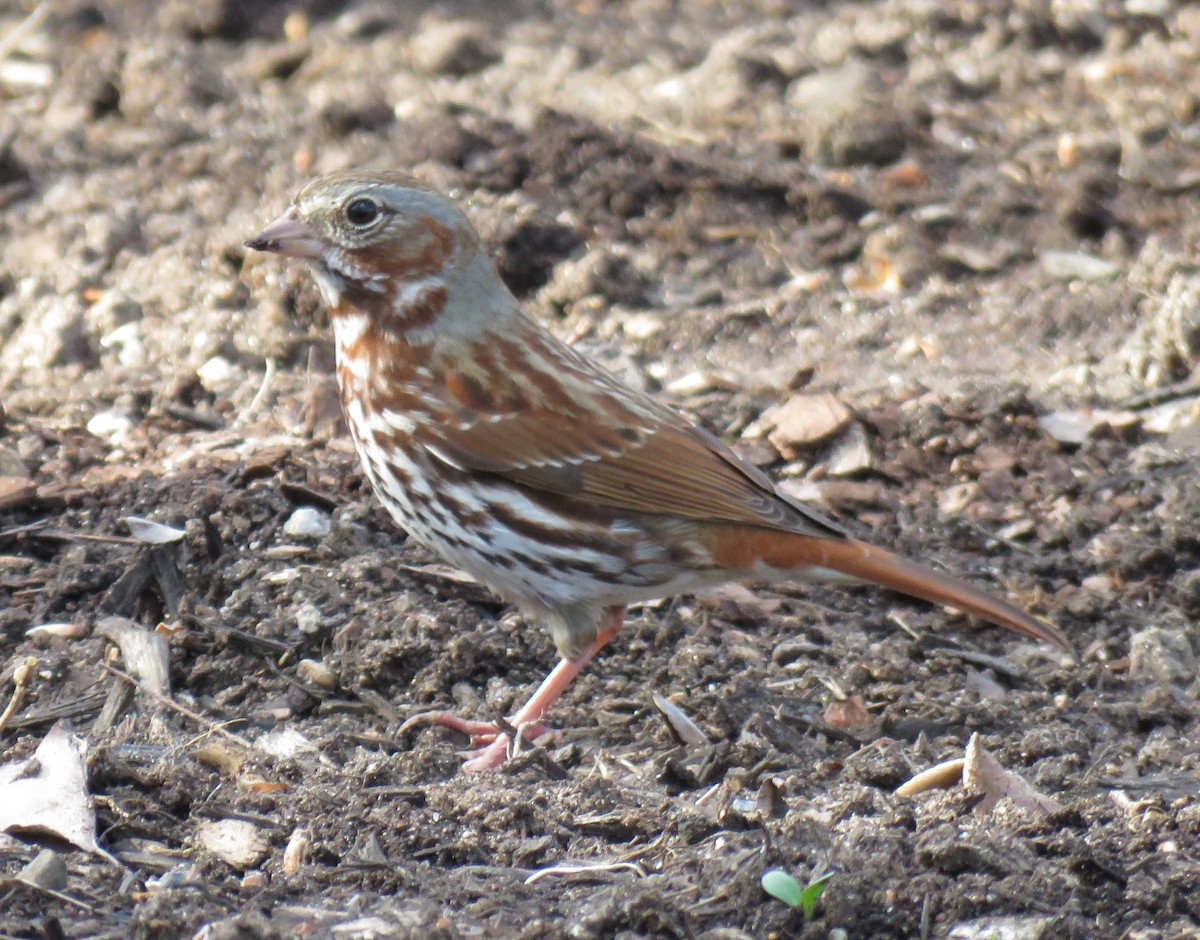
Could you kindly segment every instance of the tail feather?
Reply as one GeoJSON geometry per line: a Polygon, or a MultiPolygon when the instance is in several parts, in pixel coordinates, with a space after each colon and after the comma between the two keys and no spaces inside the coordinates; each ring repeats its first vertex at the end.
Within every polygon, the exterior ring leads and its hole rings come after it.
{"type": "Polygon", "coordinates": [[[728,530],[714,545],[714,558],[721,564],[751,570],[757,562],[782,570],[802,570],[806,568],[823,568],[889,588],[913,597],[965,611],[1000,626],[1071,650],[1071,644],[1058,629],[1033,617],[1019,608],[957,578],[897,556],[884,550],[852,538],[821,538],[764,530],[752,534],[751,529],[742,528],[735,533],[728,530]]]}
{"type": "Polygon", "coordinates": [[[954,577],[892,554],[876,547],[852,539],[842,543],[845,548],[833,554],[840,555],[829,567],[923,600],[956,608],[980,617],[990,622],[1067,649],[1071,648],[1069,641],[1057,628],[1036,619],[1018,607],[954,577]]]}

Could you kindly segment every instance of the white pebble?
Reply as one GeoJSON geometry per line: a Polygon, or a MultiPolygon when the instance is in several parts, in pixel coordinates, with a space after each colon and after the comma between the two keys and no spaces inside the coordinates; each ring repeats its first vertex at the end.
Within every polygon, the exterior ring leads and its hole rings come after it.
{"type": "Polygon", "coordinates": [[[234,375],[234,367],[228,360],[221,356],[214,356],[197,369],[196,374],[204,388],[209,391],[215,391],[230,381],[234,375]]]}
{"type": "Polygon", "coordinates": [[[119,444],[125,441],[134,424],[127,415],[115,410],[108,410],[99,413],[89,420],[86,426],[87,431],[94,436],[108,440],[114,444],[119,444]]]}
{"type": "Polygon", "coordinates": [[[296,614],[296,624],[301,633],[311,635],[320,632],[323,626],[325,619],[320,610],[314,605],[310,603],[305,603],[298,610],[296,614]]]}
{"type": "Polygon", "coordinates": [[[286,535],[294,537],[321,539],[329,533],[331,526],[330,520],[328,515],[312,507],[300,507],[293,513],[284,525],[283,530],[286,535]]]}

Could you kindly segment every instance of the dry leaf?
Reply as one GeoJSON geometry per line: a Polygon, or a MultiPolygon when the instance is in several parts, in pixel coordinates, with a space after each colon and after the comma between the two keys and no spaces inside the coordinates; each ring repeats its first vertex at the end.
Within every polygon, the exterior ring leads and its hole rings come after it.
{"type": "Polygon", "coordinates": [[[50,730],[32,757],[0,766],[0,831],[48,835],[60,838],[86,851],[109,858],[95,840],[96,819],[86,777],[86,743],[84,739],[69,732],[64,724],[58,723],[50,730]]]}
{"type": "Polygon", "coordinates": [[[115,643],[121,652],[122,659],[129,673],[139,680],[140,685],[152,694],[167,697],[170,693],[169,662],[169,642],[165,635],[144,628],[136,622],[123,617],[107,616],[96,623],[95,632],[115,643]]]}
{"type": "Polygon", "coordinates": [[[669,729],[680,743],[686,745],[703,745],[708,743],[709,739],[703,731],[681,708],[659,693],[653,692],[652,697],[653,704],[666,721],[669,729]]]}
{"type": "Polygon", "coordinates": [[[1053,813],[1062,808],[1056,800],[1041,794],[1016,773],[1005,769],[994,756],[987,752],[979,742],[978,734],[972,734],[967,746],[963,771],[963,782],[967,793],[982,794],[983,799],[976,809],[977,814],[987,815],[993,812],[1002,800],[1009,799],[1018,809],[1043,814],[1053,813]]]}
{"type": "Polygon", "coordinates": [[[183,530],[171,527],[137,516],[128,516],[123,518],[132,536],[139,541],[153,545],[167,544],[181,540],[187,533],[183,530]]]}
{"type": "Polygon", "coordinates": [[[852,695],[845,698],[832,701],[826,708],[824,714],[824,721],[830,726],[844,730],[852,728],[868,726],[874,724],[875,718],[867,709],[861,696],[852,695]]]}

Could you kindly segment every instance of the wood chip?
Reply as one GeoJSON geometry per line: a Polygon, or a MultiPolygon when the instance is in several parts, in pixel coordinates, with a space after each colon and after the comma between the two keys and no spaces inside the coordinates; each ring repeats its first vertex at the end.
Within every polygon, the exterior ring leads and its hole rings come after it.
{"type": "Polygon", "coordinates": [[[248,755],[243,749],[231,747],[226,741],[210,739],[190,751],[192,757],[202,764],[215,769],[231,778],[236,778],[244,767],[248,755]]]}
{"type": "Polygon", "coordinates": [[[33,501],[37,494],[37,486],[30,480],[26,478],[13,476],[0,476],[0,511],[23,507],[33,501]]]}
{"type": "Polygon", "coordinates": [[[311,846],[311,834],[307,828],[301,826],[296,828],[292,833],[283,852],[282,868],[285,874],[294,874],[308,862],[311,846]]]}

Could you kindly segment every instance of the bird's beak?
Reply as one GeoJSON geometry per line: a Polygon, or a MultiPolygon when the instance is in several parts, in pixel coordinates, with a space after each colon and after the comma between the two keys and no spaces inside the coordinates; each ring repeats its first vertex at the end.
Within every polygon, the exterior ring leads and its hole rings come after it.
{"type": "Polygon", "coordinates": [[[256,250],[276,253],[292,257],[308,259],[317,259],[323,256],[326,248],[310,224],[301,219],[293,206],[271,223],[257,235],[244,243],[246,247],[256,250]]]}

